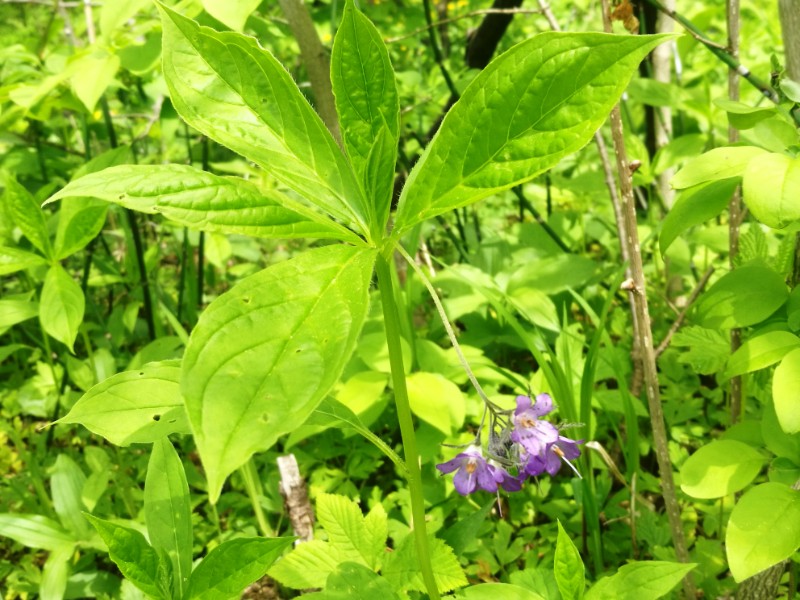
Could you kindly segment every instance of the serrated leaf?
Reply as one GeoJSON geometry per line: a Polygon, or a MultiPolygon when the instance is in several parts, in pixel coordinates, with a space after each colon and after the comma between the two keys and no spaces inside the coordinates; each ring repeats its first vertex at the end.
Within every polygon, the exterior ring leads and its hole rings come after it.
{"type": "Polygon", "coordinates": [[[791,556],[800,545],[800,492],[782,484],[769,482],[759,485],[747,491],[736,504],[729,519],[726,536],[726,547],[728,563],[735,581],[740,582],[791,556]]]}
{"type": "Polygon", "coordinates": [[[728,329],[753,325],[772,315],[787,299],[789,292],[781,276],[773,270],[759,265],[745,265],[724,275],[707,290],[696,305],[697,317],[703,326],[714,329],[728,329]]]}
{"type": "Polygon", "coordinates": [[[643,561],[625,564],[612,576],[603,578],[594,585],[585,596],[585,600],[657,600],[667,594],[676,587],[687,573],[697,566],[693,564],[687,564],[662,561],[643,561]]]}
{"type": "Polygon", "coordinates": [[[194,128],[259,165],[285,185],[302,196],[310,203],[347,224],[352,224],[368,238],[373,220],[371,208],[364,198],[351,167],[320,119],[302,95],[284,67],[252,38],[231,32],[219,33],[195,23],[159,3],[163,32],[163,68],[173,104],[180,115],[194,128]]]}
{"type": "Polygon", "coordinates": [[[44,330],[55,339],[63,343],[72,351],[74,342],[83,319],[85,307],[85,299],[82,289],[78,284],[58,263],[51,266],[46,276],[40,297],[39,316],[44,330]]]}
{"type": "Polygon", "coordinates": [[[412,171],[399,201],[394,236],[398,236],[418,222],[471,203],[528,180],[555,165],[561,158],[578,150],[589,141],[625,88],[638,64],[650,50],[670,37],[660,36],[619,36],[595,33],[548,33],[540,34],[515,46],[494,60],[469,85],[458,102],[448,112],[438,132],[412,171]]]}
{"type": "Polygon", "coordinates": [[[71,535],[58,523],[46,517],[40,515],[18,514],[0,514],[0,536],[8,537],[27,547],[48,550],[55,550],[66,545],[72,546],[77,540],[71,535]]]}
{"type": "Polygon", "coordinates": [[[37,254],[12,247],[0,246],[0,275],[6,275],[14,273],[18,271],[47,264],[46,260],[37,254]]]}
{"type": "Polygon", "coordinates": [[[741,177],[750,161],[756,157],[767,152],[763,149],[752,146],[732,146],[712,149],[689,162],[671,179],[670,184],[674,189],[683,189],[707,182],[741,177]]]}
{"type": "Polygon", "coordinates": [[[800,204],[797,197],[797,191],[800,187],[800,158],[793,158],[784,154],[767,153],[758,156],[748,163],[743,175],[742,198],[754,217],[770,227],[781,229],[800,218],[800,204]]]}
{"type": "MultiPolygon", "coordinates": [[[[382,572],[385,578],[399,591],[425,591],[425,587],[420,569],[416,546],[413,533],[404,538],[395,551],[387,556],[382,572]]],[[[435,582],[440,593],[444,593],[468,584],[458,560],[449,546],[444,541],[429,535],[429,546],[430,560],[435,582]]]]}
{"type": "Polygon", "coordinates": [[[339,565],[337,569],[328,576],[324,591],[303,595],[310,600],[400,600],[400,597],[388,581],[361,564],[346,562],[339,565]]]}
{"type": "Polygon", "coordinates": [[[342,559],[331,547],[329,543],[318,540],[314,540],[299,544],[294,550],[284,557],[268,570],[268,574],[285,586],[295,589],[306,589],[323,587],[328,577],[338,566],[342,559]]]}
{"type": "Polygon", "coordinates": [[[44,214],[40,206],[26,188],[19,184],[14,177],[8,175],[5,179],[6,189],[3,198],[12,218],[23,234],[35,247],[47,257],[52,257],[52,247],[50,242],[48,230],[44,214]]]}
{"type": "Polygon", "coordinates": [[[282,435],[291,431],[304,422],[337,380],[353,350],[368,308],[368,292],[375,253],[342,245],[333,245],[308,251],[244,279],[209,305],[193,331],[184,356],[181,384],[189,418],[209,483],[210,496],[215,502],[226,476],[246,462],[253,453],[267,449],[282,435]]]}
{"type": "Polygon", "coordinates": [[[556,545],[554,561],[554,573],[559,590],[564,600],[579,600],[583,598],[585,585],[584,570],[583,562],[577,549],[559,522],[558,523],[558,535],[556,545]]]}
{"type": "Polygon", "coordinates": [[[781,427],[785,432],[790,434],[800,432],[800,397],[797,392],[800,388],[800,349],[796,349],[785,355],[776,369],[773,377],[772,388],[775,411],[781,427]]]}
{"type": "Polygon", "coordinates": [[[388,533],[386,515],[381,505],[377,505],[366,518],[362,515],[361,510],[355,502],[344,496],[328,494],[322,494],[317,498],[316,513],[318,521],[326,531],[329,542],[337,554],[345,560],[360,563],[374,570],[378,569],[385,550],[388,533]]]}
{"type": "Polygon", "coordinates": [[[157,552],[166,554],[172,563],[173,583],[177,596],[181,598],[188,581],[192,566],[193,533],[191,515],[192,509],[187,480],[181,460],[168,438],[164,437],[154,443],[146,474],[144,493],[144,511],[150,543],[157,552]]]}
{"type": "Polygon", "coordinates": [[[263,576],[269,568],[292,543],[293,538],[240,538],[226,541],[211,550],[192,572],[185,595],[185,600],[226,600],[240,597],[243,589],[263,576]]]}
{"type": "Polygon", "coordinates": [[[149,544],[140,532],[87,514],[87,517],[108,547],[110,558],[117,566],[123,575],[140,590],[151,597],[166,600],[171,598],[166,581],[164,568],[157,553],[149,544]]]}
{"type": "Polygon", "coordinates": [[[800,346],[800,337],[786,331],[776,330],[746,340],[734,353],[729,359],[725,374],[728,378],[765,368],[780,361],[786,354],[800,346]]]}
{"type": "Polygon", "coordinates": [[[673,337],[671,346],[689,348],[679,354],[679,362],[689,365],[700,374],[710,374],[715,373],[723,369],[730,354],[730,343],[728,338],[719,331],[698,326],[690,326],[680,329],[673,337]]]}
{"type": "Polygon", "coordinates": [[[180,390],[180,363],[175,361],[149,363],[134,371],[128,371],[114,375],[91,388],[58,423],[78,423],[116,445],[124,446],[133,443],[152,443],[171,433],[191,433],[180,390]]]}
{"type": "Polygon", "coordinates": [[[466,600],[545,600],[541,595],[518,585],[503,583],[483,583],[458,590],[454,595],[455,598],[462,598],[466,600]]]}
{"type": "Polygon", "coordinates": [[[392,67],[387,50],[380,35],[371,22],[349,0],[346,5],[334,42],[331,61],[331,80],[344,143],[355,172],[360,177],[367,197],[373,202],[380,232],[385,227],[390,205],[393,184],[399,126],[399,101],[392,67]]]}
{"type": "Polygon", "coordinates": [[[720,498],[741,490],[752,482],[766,462],[765,457],[750,445],[734,440],[715,440],[703,446],[689,457],[681,467],[681,489],[690,496],[705,499],[720,498]]]}
{"type": "Polygon", "coordinates": [[[70,183],[47,201],[52,202],[61,199],[88,196],[147,213],[160,213],[179,224],[205,230],[270,238],[292,238],[296,237],[341,239],[361,244],[360,238],[334,221],[275,191],[263,192],[253,185],[239,178],[223,177],[185,165],[119,165],[85,176],[70,183]]]}
{"type": "Polygon", "coordinates": [[[690,228],[705,222],[720,214],[728,205],[739,182],[737,178],[731,178],[703,183],[679,192],[675,202],[664,219],[659,240],[660,251],[663,255],[678,236],[690,228]]]}

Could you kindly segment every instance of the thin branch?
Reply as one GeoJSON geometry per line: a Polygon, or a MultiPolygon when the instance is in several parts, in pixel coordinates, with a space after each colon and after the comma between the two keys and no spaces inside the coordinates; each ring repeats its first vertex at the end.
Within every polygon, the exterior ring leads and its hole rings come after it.
{"type": "Polygon", "coordinates": [[[331,83],[328,57],[306,6],[301,0],[279,0],[280,5],[288,21],[300,49],[303,62],[306,68],[314,95],[317,111],[336,141],[341,145],[342,141],[331,83]]]}
{"type": "Polygon", "coordinates": [[[666,14],[680,24],[693,36],[731,69],[736,71],[765,96],[776,104],[779,102],[779,96],[770,85],[751,73],[749,69],[740,63],[736,57],[730,53],[730,49],[723,48],[718,44],[712,42],[705,37],[700,29],[695,26],[691,21],[676,11],[668,9],[658,0],[646,0],[660,11],[666,14]]]}
{"type": "MultiPolygon", "coordinates": [[[[734,268],[739,249],[740,227],[744,217],[743,212],[741,193],[741,186],[737,186],[729,203],[729,257],[731,268],[734,268]]],[[[739,53],[740,10],[739,0],[726,0],[726,16],[728,36],[728,50],[734,59],[738,59],[739,53]]],[[[739,419],[741,411],[743,391],[743,381],[741,376],[735,376],[730,379],[730,402],[731,424],[735,424],[739,419]]],[[[739,73],[736,69],[730,68],[728,74],[728,95],[730,100],[739,101],[740,84],[739,73]]],[[[731,353],[736,352],[742,344],[741,329],[735,328],[730,331],[730,341],[731,353]]],[[[729,123],[728,132],[728,142],[732,144],[739,140],[739,131],[729,123]]]]}
{"type": "Polygon", "coordinates": [[[655,349],[655,355],[657,359],[668,347],[674,334],[679,330],[686,316],[701,292],[702,292],[711,276],[715,270],[714,267],[709,267],[705,272],[688,298],[685,306],[684,306],[662,341],[655,349]]]}
{"type": "Polygon", "coordinates": [[[430,0],[423,0],[423,9],[425,14],[425,18],[428,24],[427,30],[432,52],[435,60],[445,81],[452,98],[458,99],[460,95],[456,86],[444,64],[444,60],[438,40],[435,33],[435,29],[436,25],[432,22],[431,14],[430,0]]]}
{"type": "MultiPolygon", "coordinates": [[[[686,564],[690,560],[681,518],[681,513],[677,498],[661,400],[656,359],[652,343],[652,330],[647,300],[640,243],[638,238],[637,221],[632,182],[632,174],[626,152],[620,107],[618,103],[611,111],[610,120],[620,184],[620,198],[626,230],[624,240],[628,247],[632,284],[629,288],[636,315],[634,335],[638,337],[642,360],[645,387],[653,436],[653,443],[659,470],[661,487],[677,560],[686,564]]],[[[693,578],[687,574],[683,580],[684,593],[689,600],[697,597],[693,578]]],[[[604,28],[607,32],[611,32],[609,0],[602,0],[604,28]]]]}
{"type": "Polygon", "coordinates": [[[418,35],[424,33],[433,28],[437,28],[443,25],[478,16],[493,15],[493,14],[504,15],[518,15],[516,14],[530,15],[541,14],[542,10],[532,9],[513,8],[505,9],[493,9],[479,9],[453,17],[436,21],[400,36],[384,38],[385,43],[390,44],[398,42],[418,35]]]}

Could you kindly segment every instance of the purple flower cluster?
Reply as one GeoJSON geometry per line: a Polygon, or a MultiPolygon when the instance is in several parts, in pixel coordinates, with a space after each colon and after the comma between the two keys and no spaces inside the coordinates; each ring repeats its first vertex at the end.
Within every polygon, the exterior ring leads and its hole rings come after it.
{"type": "MultiPolygon", "coordinates": [[[[569,461],[580,457],[579,443],[560,435],[558,427],[541,418],[553,411],[553,401],[547,393],[537,395],[535,404],[528,396],[517,395],[510,435],[505,443],[500,443],[500,450],[506,455],[496,457],[515,467],[518,472],[516,476],[510,474],[497,460],[484,458],[482,448],[477,444],[472,445],[449,461],[436,466],[444,474],[458,470],[453,481],[457,492],[465,496],[479,489],[494,493],[500,488],[510,492],[520,490],[523,482],[530,477],[535,477],[544,473],[555,475],[564,460],[575,470],[569,461]]],[[[491,451],[497,452],[496,446],[490,442],[491,451]]]]}

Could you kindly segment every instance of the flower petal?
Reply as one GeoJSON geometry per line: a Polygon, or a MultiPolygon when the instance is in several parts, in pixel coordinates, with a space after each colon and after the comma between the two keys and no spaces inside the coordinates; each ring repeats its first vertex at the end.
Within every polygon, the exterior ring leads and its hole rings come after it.
{"type": "Polygon", "coordinates": [[[459,470],[454,477],[453,481],[456,491],[461,495],[465,496],[475,491],[478,482],[475,476],[476,472],[470,473],[466,467],[459,470]]]}
{"type": "Polygon", "coordinates": [[[498,490],[498,482],[495,478],[494,473],[494,468],[484,462],[483,464],[478,464],[474,474],[477,476],[477,487],[486,491],[494,493],[498,490]]]}
{"type": "Polygon", "coordinates": [[[464,453],[461,453],[449,461],[436,465],[436,467],[441,473],[446,474],[450,473],[462,467],[467,459],[464,455],[464,453]]]}
{"type": "Polygon", "coordinates": [[[553,403],[552,399],[549,394],[545,393],[537,395],[535,403],[531,411],[538,417],[544,416],[549,413],[553,410],[553,403]]]}
{"type": "Polygon", "coordinates": [[[523,412],[531,408],[532,404],[531,398],[527,396],[521,395],[516,396],[516,402],[517,406],[515,410],[515,416],[519,415],[523,412]]]}

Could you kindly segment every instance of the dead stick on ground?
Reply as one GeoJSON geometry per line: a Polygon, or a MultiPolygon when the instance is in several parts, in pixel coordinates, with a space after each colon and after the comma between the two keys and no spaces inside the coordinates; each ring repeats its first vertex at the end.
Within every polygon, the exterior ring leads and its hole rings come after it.
{"type": "MultiPolygon", "coordinates": [[[[661,401],[655,354],[652,341],[652,331],[647,301],[640,244],[638,237],[636,215],[632,184],[631,170],[626,154],[620,108],[617,104],[611,112],[610,119],[619,176],[621,205],[626,229],[624,241],[628,248],[633,284],[630,289],[636,316],[635,322],[637,326],[634,333],[638,338],[642,359],[644,380],[650,415],[654,447],[659,468],[662,491],[676,555],[680,562],[689,562],[689,556],[681,519],[681,513],[677,499],[661,401]]],[[[688,573],[683,582],[686,598],[692,599],[696,597],[694,582],[688,573]]],[[[611,32],[609,0],[602,0],[605,31],[611,32]]]]}

